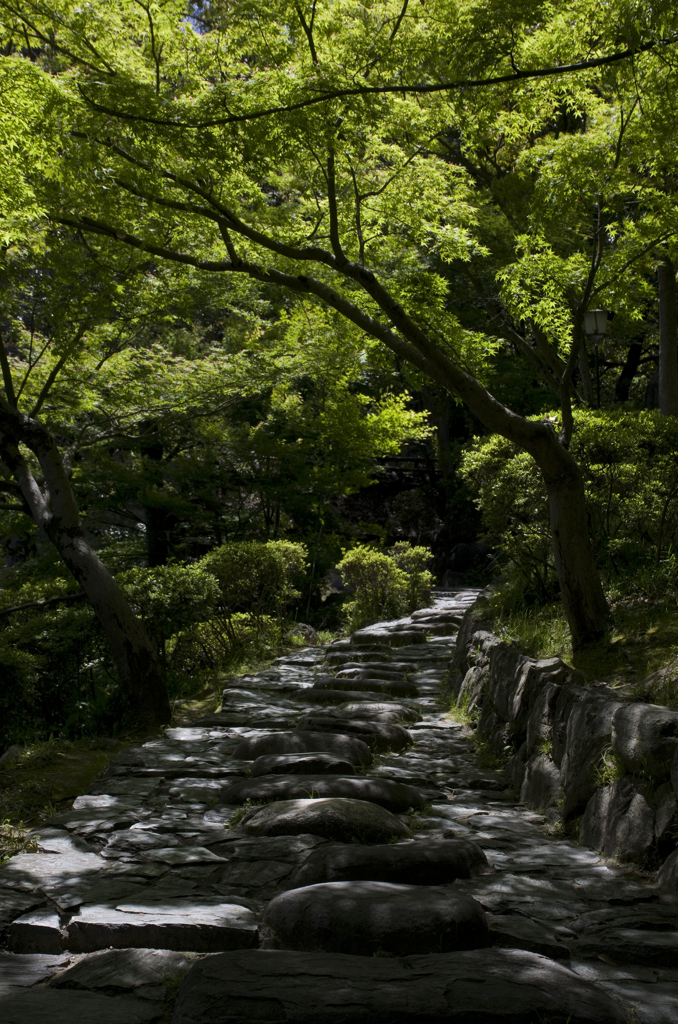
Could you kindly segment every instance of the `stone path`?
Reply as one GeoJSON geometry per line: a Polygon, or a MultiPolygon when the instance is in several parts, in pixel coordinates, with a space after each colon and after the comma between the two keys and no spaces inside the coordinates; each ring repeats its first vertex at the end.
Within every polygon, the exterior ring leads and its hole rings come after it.
{"type": "Polygon", "coordinates": [[[126,1024],[155,1021],[176,1024],[394,1024],[529,1024],[623,1024],[678,1023],[678,939],[676,898],[632,880],[590,851],[554,834],[548,820],[516,803],[500,773],[475,766],[470,730],[448,716],[440,697],[461,616],[478,594],[467,590],[437,594],[434,606],[409,618],[364,629],[348,640],[282,657],[269,670],[237,679],[224,693],[223,710],[114,759],[103,777],[65,813],[40,829],[39,853],[16,856],[0,872],[0,1020],[5,1024],[126,1024]]]}

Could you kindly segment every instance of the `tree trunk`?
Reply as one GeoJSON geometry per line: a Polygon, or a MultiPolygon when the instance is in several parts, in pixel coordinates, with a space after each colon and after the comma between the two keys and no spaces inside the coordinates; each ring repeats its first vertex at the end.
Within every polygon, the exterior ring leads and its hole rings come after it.
{"type": "Polygon", "coordinates": [[[583,478],[580,470],[574,459],[570,456],[570,466],[562,467],[562,458],[558,458],[560,471],[553,475],[541,466],[548,493],[550,524],[554,559],[560,585],[562,604],[571,630],[574,649],[600,638],[609,626],[609,611],[596,567],[589,535],[583,478]]]}
{"type": "Polygon", "coordinates": [[[659,331],[660,335],[659,358],[659,408],[662,415],[669,416],[678,416],[678,334],[676,280],[676,270],[668,255],[658,266],[659,302],[659,331]]]}
{"type": "Polygon", "coordinates": [[[86,539],[73,492],[58,449],[50,433],[43,425],[12,409],[0,400],[0,455],[14,476],[36,524],[58,550],[70,572],[86,594],[98,619],[117,668],[123,703],[121,715],[126,724],[141,728],[151,728],[170,721],[170,709],[166,687],[159,662],[142,624],[135,616],[124,594],[86,539]],[[23,443],[37,456],[45,478],[47,495],[43,495],[18,444],[23,443]]]}
{"type": "Polygon", "coordinates": [[[594,407],[595,401],[594,388],[592,380],[588,354],[584,344],[582,344],[579,352],[578,361],[582,392],[583,399],[590,407],[594,407]]]}
{"type": "Polygon", "coordinates": [[[615,396],[618,402],[623,402],[628,401],[629,397],[631,384],[638,370],[642,353],[642,342],[634,341],[630,344],[625,363],[615,385],[615,396]]]}
{"type": "Polygon", "coordinates": [[[536,462],[546,486],[549,502],[550,527],[555,565],[560,586],[562,602],[575,649],[602,637],[610,626],[610,614],[597,569],[588,530],[588,520],[583,476],[576,460],[558,437],[551,422],[529,421],[505,408],[476,381],[466,375],[456,373],[446,381],[490,431],[500,434],[532,456],[536,462]]]}

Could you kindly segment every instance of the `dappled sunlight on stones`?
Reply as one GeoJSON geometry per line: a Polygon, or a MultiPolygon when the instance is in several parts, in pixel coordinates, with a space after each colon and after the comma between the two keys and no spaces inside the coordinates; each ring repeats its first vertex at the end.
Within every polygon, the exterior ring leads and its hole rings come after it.
{"type": "Polygon", "coordinates": [[[398,956],[478,948],[491,945],[484,913],[476,901],[449,888],[425,886],[412,886],[375,881],[342,881],[317,884],[289,891],[275,898],[264,913],[261,925],[262,948],[276,949],[320,950],[358,955],[373,955],[380,951],[398,956]]]}
{"type": "MultiPolygon", "coordinates": [[[[474,637],[461,617],[478,592],[437,594],[434,605],[405,620],[378,624],[363,636],[282,656],[269,669],[226,681],[221,710],[116,756],[88,793],[41,829],[40,853],[17,855],[0,873],[0,924],[11,947],[36,952],[0,954],[0,1020],[9,1024],[126,1024],[170,1020],[173,991],[184,973],[172,1024],[543,1024],[629,1024],[624,1008],[632,1005],[637,1024],[678,1024],[675,916],[678,862],[672,854],[660,877],[668,891],[652,887],[553,830],[561,795],[558,786],[563,769],[576,810],[575,790],[586,796],[592,762],[613,739],[606,698],[556,661],[525,664],[490,637],[467,681],[471,698],[487,664],[518,670],[518,693],[502,678],[497,682],[497,728],[515,730],[517,751],[502,770],[482,768],[473,759],[473,731],[448,714],[441,696],[455,651],[474,637]],[[548,817],[520,805],[507,786],[527,781],[524,797],[548,817]],[[18,984],[16,964],[31,961],[30,982],[18,984]],[[258,941],[297,949],[257,949],[258,941]],[[453,635],[462,620],[460,643],[453,635]]],[[[670,850],[678,779],[673,725],[648,714],[648,728],[666,747],[647,829],[670,850]]]]}
{"type": "Polygon", "coordinates": [[[252,808],[245,816],[239,826],[244,833],[254,836],[298,835],[308,833],[336,841],[372,843],[383,842],[394,837],[401,838],[409,837],[411,833],[407,826],[397,817],[378,805],[367,801],[347,798],[320,798],[318,799],[297,799],[274,802],[261,808],[252,808]]]}

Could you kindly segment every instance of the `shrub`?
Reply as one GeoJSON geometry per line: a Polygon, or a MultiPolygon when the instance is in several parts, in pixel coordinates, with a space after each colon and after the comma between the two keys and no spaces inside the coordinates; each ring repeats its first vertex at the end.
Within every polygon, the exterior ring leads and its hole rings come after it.
{"type": "Polygon", "coordinates": [[[287,541],[270,541],[266,543],[254,541],[244,541],[224,544],[205,555],[199,563],[203,570],[213,575],[218,582],[223,613],[228,617],[235,612],[247,612],[257,621],[264,615],[274,614],[279,620],[283,619],[289,604],[301,595],[297,587],[306,565],[307,550],[304,545],[287,541]]]}
{"type": "Polygon", "coordinates": [[[392,550],[383,553],[362,544],[347,552],[338,566],[346,583],[355,589],[355,598],[344,606],[347,629],[351,631],[380,620],[399,617],[427,604],[430,599],[431,574],[424,567],[432,556],[429,550],[423,547],[412,548],[408,542],[399,542],[392,550]]]}

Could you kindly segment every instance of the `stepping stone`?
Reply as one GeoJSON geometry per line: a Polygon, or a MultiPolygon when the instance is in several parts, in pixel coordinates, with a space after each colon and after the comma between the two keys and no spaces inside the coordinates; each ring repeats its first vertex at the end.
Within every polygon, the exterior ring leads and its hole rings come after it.
{"type": "Polygon", "coordinates": [[[86,953],[109,948],[149,948],[184,951],[213,952],[226,949],[249,948],[257,943],[258,925],[255,914],[240,905],[224,903],[198,905],[178,900],[168,900],[153,906],[141,904],[137,913],[103,907],[82,907],[80,914],[70,920],[67,930],[67,948],[75,952],[86,953]]]}
{"type": "Polygon", "coordinates": [[[19,953],[61,952],[68,950],[78,953],[86,953],[109,948],[153,948],[202,952],[220,951],[226,948],[247,948],[257,943],[257,919],[251,911],[239,905],[216,901],[196,905],[180,899],[169,899],[163,902],[141,904],[133,911],[119,910],[110,906],[84,906],[63,928],[57,915],[49,911],[38,912],[21,917],[9,927],[8,942],[11,951],[19,953]]]}
{"type": "Polygon", "coordinates": [[[413,741],[409,732],[398,724],[384,724],[339,716],[333,709],[324,711],[320,710],[307,713],[299,722],[300,729],[307,729],[315,732],[328,731],[354,735],[367,744],[370,748],[380,751],[394,750],[399,751],[411,745],[413,741]]]}
{"type": "Polygon", "coordinates": [[[329,754],[319,753],[295,755],[263,756],[258,758],[253,762],[250,773],[252,778],[268,775],[316,775],[320,774],[343,775],[355,775],[355,769],[351,762],[329,754]]]}
{"type": "Polygon", "coordinates": [[[66,955],[21,955],[0,951],[0,991],[9,986],[30,987],[40,982],[46,981],[60,970],[68,966],[72,959],[66,955]]]}
{"type": "Polygon", "coordinates": [[[328,684],[328,689],[320,689],[316,684],[312,687],[307,687],[297,692],[295,699],[303,703],[332,704],[342,704],[348,701],[353,702],[380,702],[385,694],[376,691],[368,690],[353,690],[337,689],[328,684]]]}
{"type": "Polygon", "coordinates": [[[367,744],[357,737],[338,733],[326,732],[314,732],[306,730],[295,730],[290,732],[270,733],[244,739],[237,744],[233,751],[233,759],[254,760],[263,755],[280,755],[296,753],[315,753],[319,752],[333,754],[354,764],[368,765],[372,763],[372,755],[367,744]]]}
{"type": "Polygon", "coordinates": [[[422,715],[414,708],[391,702],[375,701],[371,702],[348,702],[336,708],[334,714],[355,718],[368,718],[375,721],[396,723],[404,721],[414,723],[421,721],[422,715]],[[394,718],[382,717],[394,714],[394,718]]]}
{"type": "Polygon", "coordinates": [[[482,908],[474,899],[447,888],[401,885],[375,881],[322,883],[286,892],[272,900],[263,915],[260,929],[262,948],[308,950],[368,956],[381,952],[401,956],[415,954],[480,948],[490,945],[489,931],[482,908]]]}
{"type": "Polygon", "coordinates": [[[130,993],[142,988],[144,998],[153,997],[163,1000],[166,994],[165,984],[169,981],[174,982],[188,972],[196,958],[189,954],[161,949],[140,948],[104,950],[90,955],[57,974],[49,983],[52,988],[104,991],[109,994],[130,993]]]}
{"type": "Polygon", "coordinates": [[[256,950],[228,953],[200,960],[191,970],[179,990],[172,1024],[265,1024],[274,1020],[304,1024],[383,1024],[396,1021],[400,1024],[454,1024],[454,1020],[513,1024],[551,1020],[559,1024],[569,1019],[572,1024],[626,1024],[628,1018],[617,1001],[597,986],[557,963],[523,950],[478,949],[445,954],[397,958],[363,957],[338,954],[256,950]]]}
{"type": "Polygon", "coordinates": [[[313,835],[340,842],[378,843],[396,838],[409,838],[411,833],[401,820],[380,806],[368,801],[345,798],[318,798],[289,800],[271,803],[261,808],[252,808],[241,821],[239,827],[245,834],[254,836],[313,835]]]}
{"type": "Polygon", "coordinates": [[[394,631],[385,630],[370,632],[366,630],[359,630],[351,636],[351,643],[362,644],[386,645],[396,647],[425,643],[425,635],[421,632],[410,629],[394,631]]]}
{"type": "Polygon", "coordinates": [[[504,914],[499,916],[489,915],[488,920],[494,945],[528,950],[558,960],[569,960],[571,955],[569,946],[563,942],[563,938],[573,939],[575,934],[562,927],[555,929],[541,921],[536,921],[520,914],[504,914]]]}
{"type": "Polygon", "coordinates": [[[411,666],[405,666],[401,668],[396,668],[390,665],[348,665],[336,673],[336,678],[364,678],[401,679],[405,678],[411,669],[411,666]]]}
{"type": "Polygon", "coordinates": [[[395,813],[405,813],[409,808],[422,809],[429,800],[429,794],[413,787],[385,779],[372,779],[363,777],[319,774],[315,775],[270,775],[235,783],[221,790],[221,802],[227,804],[242,804],[249,800],[254,803],[307,798],[340,797],[373,802],[395,813]]]}
{"type": "Polygon", "coordinates": [[[314,684],[312,690],[325,690],[368,691],[379,694],[384,693],[405,697],[416,697],[419,691],[417,684],[409,680],[394,680],[370,678],[365,680],[351,676],[348,680],[337,677],[329,681],[319,681],[314,684]]]}
{"type": "Polygon", "coordinates": [[[483,874],[491,870],[483,850],[474,842],[464,839],[425,839],[407,843],[370,846],[327,844],[313,851],[305,862],[289,879],[289,888],[298,888],[322,882],[368,880],[417,885],[434,885],[447,884],[459,878],[468,878],[472,875],[483,874]]]}

